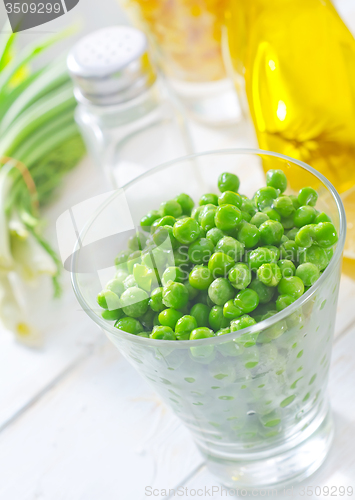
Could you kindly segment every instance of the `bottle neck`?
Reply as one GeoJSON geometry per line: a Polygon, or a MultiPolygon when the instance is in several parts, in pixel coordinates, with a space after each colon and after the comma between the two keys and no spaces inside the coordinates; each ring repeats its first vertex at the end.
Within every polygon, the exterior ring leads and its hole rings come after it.
{"type": "Polygon", "coordinates": [[[158,107],[161,101],[161,91],[158,82],[155,82],[150,88],[138,96],[124,103],[112,105],[100,106],[87,103],[80,103],[79,106],[81,112],[88,115],[102,128],[113,128],[126,125],[139,119],[146,115],[158,107]]]}

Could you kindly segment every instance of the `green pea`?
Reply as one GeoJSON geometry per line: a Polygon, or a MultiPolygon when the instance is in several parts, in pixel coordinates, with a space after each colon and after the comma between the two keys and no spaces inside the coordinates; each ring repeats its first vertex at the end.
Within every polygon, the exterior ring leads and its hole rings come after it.
{"type": "Polygon", "coordinates": [[[274,255],[274,257],[273,261],[275,261],[279,260],[280,256],[280,249],[273,245],[265,245],[263,248],[269,249],[274,255]]]}
{"type": "Polygon", "coordinates": [[[296,299],[295,297],[289,295],[283,294],[285,295],[279,295],[277,299],[276,300],[276,308],[279,313],[281,311],[293,303],[296,299]]]}
{"type": "Polygon", "coordinates": [[[165,307],[162,301],[162,297],[163,287],[159,287],[154,289],[151,293],[151,295],[149,301],[149,305],[154,312],[161,312],[165,307]]]}
{"type": "Polygon", "coordinates": [[[117,329],[133,334],[137,335],[137,334],[142,332],[143,328],[140,322],[137,320],[131,317],[124,317],[120,319],[118,319],[114,325],[117,329]]]}
{"type": "Polygon", "coordinates": [[[191,262],[195,264],[202,264],[207,263],[214,250],[214,246],[211,240],[206,238],[200,238],[194,242],[189,246],[188,253],[188,257],[191,262]]]}
{"type": "Polygon", "coordinates": [[[216,226],[215,221],[215,210],[209,210],[205,212],[204,212],[202,216],[200,218],[200,224],[203,230],[208,231],[216,226]]]}
{"type": "Polygon", "coordinates": [[[246,222],[242,222],[238,228],[237,237],[240,242],[247,248],[251,248],[255,247],[258,243],[260,238],[260,233],[258,228],[252,224],[246,222]]]}
{"type": "Polygon", "coordinates": [[[197,265],[191,270],[189,277],[189,282],[191,286],[199,290],[204,290],[208,289],[214,278],[212,273],[210,269],[205,266],[201,265],[197,265]]]}
{"type": "MultiPolygon", "coordinates": [[[[262,321],[265,315],[269,313],[277,314],[276,313],[276,303],[273,301],[269,301],[271,302],[261,304],[260,302],[259,305],[253,312],[252,310],[251,316],[258,322],[262,321]]],[[[272,291],[275,292],[275,288],[265,287],[272,291]]]]}
{"type": "Polygon", "coordinates": [[[261,265],[265,263],[269,263],[275,261],[275,252],[271,250],[267,247],[259,247],[251,251],[248,255],[248,261],[250,269],[256,271],[261,265]]]}
{"type": "Polygon", "coordinates": [[[157,282],[156,275],[153,269],[150,268],[143,264],[135,264],[133,270],[133,276],[138,286],[144,290],[148,292],[150,291],[152,286],[156,286],[157,282]]]}
{"type": "Polygon", "coordinates": [[[190,264],[190,261],[188,253],[189,248],[187,245],[183,245],[173,250],[173,261],[177,267],[178,267],[190,264]]]}
{"type": "Polygon", "coordinates": [[[154,210],[149,212],[141,219],[140,224],[142,228],[143,231],[150,232],[151,227],[156,220],[161,218],[161,213],[158,211],[154,210]]]}
{"type": "Polygon", "coordinates": [[[132,253],[131,253],[128,258],[127,263],[126,262],[128,272],[131,274],[133,273],[133,268],[136,263],[140,263],[141,261],[141,253],[140,251],[136,251],[132,253]]]}
{"type": "Polygon", "coordinates": [[[155,247],[149,249],[149,251],[142,252],[141,258],[142,264],[143,264],[152,269],[157,269],[162,271],[165,266],[167,257],[167,253],[160,248],[155,247]]]}
{"type": "Polygon", "coordinates": [[[192,211],[194,207],[194,202],[190,196],[184,193],[179,194],[176,198],[175,196],[175,201],[177,201],[181,207],[182,211],[182,214],[185,215],[190,216],[192,211]]]}
{"type": "Polygon", "coordinates": [[[333,248],[326,248],[325,251],[328,258],[328,263],[329,263],[334,253],[334,252],[333,248]]]}
{"type": "Polygon", "coordinates": [[[105,320],[114,321],[115,321],[123,317],[124,315],[122,309],[117,309],[113,310],[106,310],[102,311],[101,315],[105,320]]]}
{"type": "Polygon", "coordinates": [[[182,215],[182,209],[180,204],[175,200],[170,200],[160,204],[160,210],[163,216],[170,215],[176,218],[182,215]]]}
{"type": "Polygon", "coordinates": [[[307,262],[299,265],[296,271],[296,276],[300,278],[303,281],[304,285],[309,287],[313,285],[318,279],[320,277],[320,273],[319,269],[316,265],[309,262],[307,262]]]}
{"type": "Polygon", "coordinates": [[[286,217],[281,217],[281,223],[284,228],[284,229],[288,229],[293,228],[294,224],[294,218],[292,213],[290,216],[286,217]]]}
{"type": "Polygon", "coordinates": [[[186,306],[188,302],[189,296],[188,291],[182,283],[173,282],[169,282],[163,289],[162,296],[162,300],[164,305],[169,308],[180,309],[186,306]]]}
{"type": "Polygon", "coordinates": [[[295,297],[297,300],[304,292],[304,285],[301,279],[295,275],[291,277],[286,277],[281,279],[278,286],[278,290],[279,294],[284,295],[289,295],[295,297]]]}
{"type": "Polygon", "coordinates": [[[148,308],[148,309],[144,315],[139,318],[139,320],[143,326],[146,330],[150,330],[153,328],[154,324],[155,313],[152,309],[148,308]]]}
{"type": "Polygon", "coordinates": [[[289,196],[293,203],[295,210],[296,210],[301,206],[298,200],[298,197],[294,195],[289,195],[289,196]]]}
{"type": "Polygon", "coordinates": [[[119,298],[121,294],[122,294],[124,290],[124,286],[122,281],[119,279],[115,278],[107,283],[106,285],[106,289],[111,291],[115,293],[119,298]]]}
{"type": "Polygon", "coordinates": [[[234,300],[234,305],[241,310],[242,314],[245,314],[251,312],[258,306],[259,302],[259,298],[257,293],[253,290],[248,288],[239,292],[236,296],[234,300]]]}
{"type": "Polygon", "coordinates": [[[212,272],[213,277],[220,276],[225,276],[228,272],[233,266],[235,262],[230,256],[222,252],[215,252],[211,257],[208,263],[208,269],[212,272]]]}
{"type": "Polygon", "coordinates": [[[307,248],[311,246],[316,236],[315,233],[316,224],[308,224],[299,229],[299,230],[296,235],[295,240],[296,245],[303,248],[307,248]]]}
{"type": "Polygon", "coordinates": [[[185,315],[178,319],[178,320],[175,327],[175,333],[177,337],[178,340],[188,340],[192,331],[198,327],[197,322],[195,317],[190,315],[185,315]]]}
{"type": "Polygon", "coordinates": [[[218,205],[220,206],[228,204],[237,206],[240,210],[241,209],[243,202],[242,198],[241,197],[238,193],[230,191],[225,191],[219,196],[218,201],[218,205]]]}
{"type": "Polygon", "coordinates": [[[126,250],[122,251],[116,256],[115,261],[115,265],[116,267],[124,265],[127,261],[131,252],[130,250],[126,250]]]}
{"type": "Polygon", "coordinates": [[[305,205],[306,206],[302,206],[295,211],[294,216],[294,225],[299,228],[313,223],[316,217],[316,213],[315,209],[311,206],[305,205]]]}
{"type": "Polygon", "coordinates": [[[277,262],[277,264],[279,267],[281,271],[282,277],[290,277],[295,275],[296,270],[295,266],[291,260],[286,259],[282,259],[277,262]]]}
{"type": "Polygon", "coordinates": [[[282,193],[286,190],[287,186],[287,180],[286,176],[282,170],[278,169],[270,169],[266,174],[266,185],[274,188],[278,190],[282,193]]]}
{"type": "Polygon", "coordinates": [[[149,338],[150,334],[147,332],[142,332],[137,334],[138,337],[149,338]]]}
{"type": "Polygon", "coordinates": [[[235,304],[233,299],[231,299],[225,303],[223,307],[223,314],[226,319],[231,320],[232,320],[242,315],[243,311],[238,307],[235,304]]]}
{"type": "Polygon", "coordinates": [[[270,220],[274,220],[280,222],[281,222],[281,215],[274,209],[270,207],[266,207],[261,211],[266,215],[267,215],[270,220]]]}
{"type": "Polygon", "coordinates": [[[282,217],[289,217],[295,210],[293,203],[290,197],[285,195],[283,196],[278,197],[272,201],[272,208],[276,210],[281,216],[282,217]]]}
{"type": "Polygon", "coordinates": [[[272,287],[276,287],[279,283],[282,277],[282,274],[280,269],[276,263],[272,262],[273,263],[267,263],[260,266],[257,272],[257,276],[260,281],[267,286],[272,287]]]}
{"type": "Polygon", "coordinates": [[[131,287],[126,290],[121,296],[121,302],[123,311],[126,315],[134,318],[138,318],[144,314],[147,311],[148,307],[149,298],[147,293],[143,290],[137,287],[131,287]]]}
{"type": "Polygon", "coordinates": [[[252,326],[256,324],[256,321],[250,316],[246,314],[244,314],[244,315],[236,319],[231,322],[231,331],[238,331],[252,326]]]}
{"type": "Polygon", "coordinates": [[[251,217],[255,215],[256,214],[258,210],[253,200],[250,200],[250,199],[246,197],[242,197],[242,207],[241,209],[243,213],[248,213],[251,217]]]}
{"type": "Polygon", "coordinates": [[[110,310],[110,311],[118,309],[121,307],[121,303],[119,298],[116,293],[110,290],[103,290],[98,294],[97,299],[97,303],[98,303],[100,307],[110,310]]]}
{"type": "Polygon", "coordinates": [[[244,263],[238,263],[232,267],[228,274],[228,278],[234,288],[241,290],[247,288],[250,283],[252,278],[251,271],[248,266],[244,263]]]}
{"type": "Polygon", "coordinates": [[[259,228],[261,224],[267,220],[269,220],[269,216],[266,213],[262,212],[258,212],[251,218],[250,223],[254,225],[258,228],[259,228]]]}
{"type": "Polygon", "coordinates": [[[164,272],[161,279],[163,285],[167,285],[170,281],[181,283],[186,279],[185,273],[178,267],[168,267],[164,272]]]}
{"type": "MultiPolygon", "coordinates": [[[[256,322],[254,318],[253,318],[248,315],[244,315],[240,317],[231,321],[231,325],[230,328],[231,332],[236,331],[242,330],[249,327],[253,326],[256,322]]],[[[250,348],[255,346],[259,333],[255,332],[256,333],[244,333],[237,337],[234,341],[238,346],[242,346],[244,348],[250,348]]]]}
{"type": "Polygon", "coordinates": [[[223,308],[220,306],[216,306],[215,304],[210,311],[209,316],[209,326],[215,331],[222,329],[220,328],[225,328],[229,326],[229,321],[223,314],[223,308]]]}
{"type": "Polygon", "coordinates": [[[145,246],[146,241],[146,237],[141,233],[137,233],[137,234],[131,236],[128,240],[128,248],[132,250],[133,251],[142,250],[145,246]]]}
{"type": "Polygon", "coordinates": [[[277,198],[279,193],[276,189],[270,186],[266,187],[264,187],[259,189],[255,194],[254,197],[254,201],[259,211],[261,211],[266,207],[271,207],[273,200],[277,198]]]}
{"type": "Polygon", "coordinates": [[[300,252],[299,256],[299,260],[300,264],[308,262],[314,264],[318,267],[320,271],[323,271],[327,266],[329,262],[329,259],[325,249],[320,247],[317,245],[312,245],[311,247],[307,248],[303,251],[300,252]]]}
{"type": "Polygon", "coordinates": [[[168,326],[154,326],[152,333],[150,334],[150,338],[161,340],[176,340],[176,336],[172,329],[168,326]]]}
{"type": "Polygon", "coordinates": [[[305,187],[301,189],[300,190],[298,194],[298,201],[302,207],[304,205],[315,206],[318,198],[318,194],[317,193],[313,188],[309,187],[305,187]]]}
{"type": "Polygon", "coordinates": [[[173,234],[178,241],[182,244],[190,244],[198,238],[200,234],[200,228],[198,222],[192,218],[186,217],[176,221],[173,227],[173,234]]]}
{"type": "Polygon", "coordinates": [[[200,206],[208,204],[218,205],[218,197],[216,194],[210,193],[206,193],[200,197],[199,204],[200,206]]]}
{"type": "Polygon", "coordinates": [[[157,229],[158,225],[162,218],[161,216],[160,218],[155,220],[151,226],[150,231],[151,235],[154,234],[155,230],[157,229]]]}
{"type": "Polygon", "coordinates": [[[191,213],[191,217],[198,222],[199,222],[200,215],[202,211],[204,208],[204,206],[198,206],[193,209],[191,213]]]}
{"type": "Polygon", "coordinates": [[[280,249],[280,255],[281,259],[291,260],[293,262],[297,262],[299,257],[299,248],[296,243],[292,240],[290,240],[281,244],[280,249]]]}
{"type": "Polygon", "coordinates": [[[217,305],[222,306],[229,300],[235,296],[235,290],[227,278],[216,278],[211,284],[208,289],[208,295],[212,302],[217,305]]]}
{"type": "Polygon", "coordinates": [[[177,322],[183,315],[183,314],[175,309],[171,308],[166,308],[168,309],[165,309],[159,313],[159,320],[160,324],[164,326],[169,326],[173,331],[175,328],[175,326],[177,322]]]}
{"type": "Polygon", "coordinates": [[[173,228],[170,226],[162,226],[157,228],[153,235],[153,239],[155,244],[163,250],[176,249],[179,245],[179,241],[175,237],[173,233],[173,228]]]}
{"type": "Polygon", "coordinates": [[[201,210],[197,221],[201,224],[201,222],[203,218],[207,213],[211,211],[214,213],[216,213],[217,207],[216,205],[211,204],[208,204],[201,206],[201,210]]]}
{"type": "Polygon", "coordinates": [[[124,288],[126,290],[129,288],[133,287],[137,287],[138,285],[134,278],[133,273],[132,275],[128,275],[123,282],[124,288]]]}
{"type": "Polygon", "coordinates": [[[241,221],[242,217],[240,209],[233,205],[223,205],[217,208],[214,220],[217,228],[221,230],[230,230],[236,228],[241,221]]]}
{"type": "Polygon", "coordinates": [[[156,223],[154,227],[157,228],[163,226],[169,226],[173,227],[176,221],[176,218],[172,216],[165,216],[158,220],[156,223]]]}
{"type": "Polygon", "coordinates": [[[265,304],[270,302],[273,297],[275,290],[273,287],[266,286],[266,285],[256,278],[251,281],[249,288],[255,291],[258,295],[260,304],[265,304]]]}
{"type": "Polygon", "coordinates": [[[195,318],[198,327],[205,327],[209,325],[209,317],[210,309],[206,304],[198,303],[191,308],[190,315],[195,318]]]}
{"type": "MultiPolygon", "coordinates": [[[[242,218],[242,222],[250,222],[252,218],[252,214],[251,216],[249,213],[242,211],[241,212],[242,218]]],[[[234,231],[235,231],[239,228],[238,227],[233,230],[234,231]]]]}
{"type": "Polygon", "coordinates": [[[219,240],[225,236],[225,233],[224,233],[219,229],[215,227],[207,231],[206,238],[211,241],[214,246],[218,243],[219,240]]]}
{"type": "MultiPolygon", "coordinates": [[[[281,320],[276,323],[259,334],[257,341],[259,343],[268,343],[284,334],[287,330],[287,324],[285,320],[281,320]]],[[[267,319],[275,315],[276,311],[271,311],[265,315],[262,319],[263,320],[267,319]]]]}
{"type": "Polygon", "coordinates": [[[189,296],[189,301],[191,301],[195,299],[199,293],[199,290],[192,286],[189,282],[190,281],[186,281],[185,280],[184,285],[188,292],[189,296]]]}
{"type": "Polygon", "coordinates": [[[210,300],[208,294],[208,290],[200,290],[196,298],[195,303],[201,303],[206,305],[210,307],[213,307],[214,303],[210,304],[210,300]]]}
{"type": "Polygon", "coordinates": [[[322,222],[331,222],[331,220],[329,216],[323,212],[322,212],[318,214],[314,220],[314,223],[317,224],[321,223],[322,222]]]}
{"type": "Polygon", "coordinates": [[[221,193],[225,192],[226,191],[238,192],[240,183],[239,179],[237,175],[231,173],[225,172],[220,175],[218,179],[218,187],[221,193]]]}
{"type": "Polygon", "coordinates": [[[262,244],[271,245],[276,245],[280,242],[282,237],[284,233],[284,229],[281,223],[277,221],[272,220],[268,220],[261,225],[259,229],[260,233],[260,240],[262,244]]]}
{"type": "Polygon", "coordinates": [[[334,226],[331,222],[321,222],[316,225],[314,230],[316,242],[323,248],[328,248],[333,246],[338,240],[337,232],[334,226]]]}
{"type": "Polygon", "coordinates": [[[233,259],[233,261],[240,261],[244,253],[244,247],[243,243],[232,237],[228,236],[225,236],[219,240],[216,246],[215,251],[217,252],[221,252],[227,255],[233,259]]]}
{"type": "Polygon", "coordinates": [[[287,237],[291,240],[295,240],[296,235],[299,229],[300,228],[295,227],[293,228],[286,233],[287,237]]]}

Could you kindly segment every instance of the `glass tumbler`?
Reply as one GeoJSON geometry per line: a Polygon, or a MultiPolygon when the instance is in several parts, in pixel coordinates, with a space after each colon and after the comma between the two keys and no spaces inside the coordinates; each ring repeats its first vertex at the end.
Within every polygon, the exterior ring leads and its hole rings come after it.
{"type": "Polygon", "coordinates": [[[134,180],[113,194],[88,222],[80,237],[80,243],[71,257],[73,286],[80,305],[171,408],[190,431],[210,470],[221,483],[230,488],[262,488],[279,486],[302,480],[314,472],[324,460],[331,444],[333,427],[327,392],[327,387],[341,268],[341,260],[345,237],[345,214],[340,198],[331,184],[319,173],[305,164],[280,154],[255,150],[226,150],[185,157],[157,167],[134,180]],[[317,208],[326,212],[331,218],[338,231],[339,239],[329,264],[315,284],[294,303],[274,316],[243,330],[212,338],[190,341],[166,341],[139,337],[119,330],[101,317],[95,296],[115,273],[114,256],[126,247],[127,236],[139,225],[141,217],[164,201],[186,191],[197,201],[203,193],[215,191],[218,176],[225,171],[238,174],[241,182],[241,192],[249,196],[265,184],[264,169],[266,165],[300,177],[305,185],[315,187],[319,196],[317,208]]]}

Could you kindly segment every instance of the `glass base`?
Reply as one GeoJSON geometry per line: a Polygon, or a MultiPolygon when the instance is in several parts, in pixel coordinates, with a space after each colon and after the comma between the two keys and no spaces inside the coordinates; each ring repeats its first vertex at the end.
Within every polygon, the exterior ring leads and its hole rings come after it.
{"type": "Polygon", "coordinates": [[[285,487],[303,480],[313,474],[323,463],[331,446],[334,433],[332,415],[328,408],[325,416],[313,432],[303,441],[285,449],[286,446],[271,449],[258,453],[252,453],[253,459],[248,459],[248,454],[240,455],[234,460],[224,460],[219,457],[207,456],[207,466],[209,470],[216,478],[221,483],[226,487],[237,490],[261,488],[263,489],[285,487]]]}
{"type": "Polygon", "coordinates": [[[227,79],[218,81],[202,83],[188,82],[183,82],[175,80],[169,80],[170,86],[177,95],[190,116],[194,119],[206,125],[213,126],[225,126],[237,124],[242,118],[242,113],[237,94],[232,82],[227,79]]]}

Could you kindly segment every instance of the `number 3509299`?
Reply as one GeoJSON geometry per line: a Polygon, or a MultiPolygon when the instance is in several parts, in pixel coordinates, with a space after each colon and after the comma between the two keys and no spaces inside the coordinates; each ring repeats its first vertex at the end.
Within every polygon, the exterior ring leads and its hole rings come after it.
{"type": "Polygon", "coordinates": [[[57,14],[61,12],[62,7],[60,3],[35,3],[18,2],[14,3],[6,3],[5,7],[8,14],[13,13],[22,13],[24,14],[29,13],[46,13],[48,14],[53,12],[57,14]]]}

